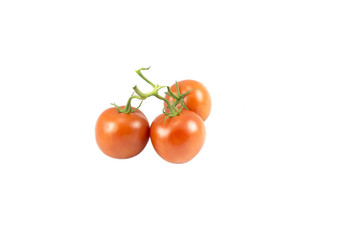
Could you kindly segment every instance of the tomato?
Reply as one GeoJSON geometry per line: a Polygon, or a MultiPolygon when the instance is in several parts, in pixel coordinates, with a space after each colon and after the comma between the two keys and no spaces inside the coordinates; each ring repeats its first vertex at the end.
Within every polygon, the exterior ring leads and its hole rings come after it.
{"type": "Polygon", "coordinates": [[[180,114],[173,117],[168,117],[165,121],[166,115],[162,114],[155,118],[150,127],[150,138],[157,153],[165,160],[172,163],[184,163],[189,161],[199,153],[204,143],[206,135],[205,125],[199,115],[191,111],[186,110],[182,110],[180,114]]]}
{"type": "Polygon", "coordinates": [[[140,153],[145,147],[149,139],[149,123],[145,115],[139,110],[132,113],[120,113],[113,107],[104,111],[97,119],[95,130],[97,144],[103,153],[113,158],[124,159],[132,157],[140,153]]]}
{"type": "MultiPolygon", "coordinates": [[[[209,93],[205,86],[201,83],[197,81],[193,80],[183,80],[178,82],[179,89],[181,94],[183,94],[190,90],[193,90],[189,94],[184,97],[184,102],[188,109],[196,113],[205,121],[208,117],[210,113],[211,109],[211,98],[209,93]]],[[[170,88],[173,93],[177,94],[176,83],[170,87],[170,88]]],[[[175,100],[167,95],[166,94],[166,99],[172,103],[175,100]]],[[[176,107],[180,108],[180,104],[176,107]]]]}

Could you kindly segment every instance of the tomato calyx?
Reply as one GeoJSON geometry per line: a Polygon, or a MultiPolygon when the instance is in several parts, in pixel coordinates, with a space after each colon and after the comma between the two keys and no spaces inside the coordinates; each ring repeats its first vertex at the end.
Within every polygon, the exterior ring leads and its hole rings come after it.
{"type": "Polygon", "coordinates": [[[120,107],[114,103],[111,103],[119,113],[125,113],[127,114],[132,113],[138,110],[142,104],[143,103],[143,99],[140,103],[137,108],[132,109],[131,104],[131,100],[134,98],[138,98],[132,94],[132,95],[129,99],[125,107],[123,108],[120,107]]]}
{"type": "Polygon", "coordinates": [[[175,100],[172,104],[175,108],[178,104],[181,104],[181,108],[186,108],[184,109],[189,110],[187,106],[186,105],[183,100],[190,92],[194,90],[195,89],[192,89],[182,94],[181,93],[178,84],[177,80],[175,83],[176,87],[177,94],[176,92],[176,94],[172,92],[169,86],[167,86],[167,89],[169,91],[164,93],[175,100]]]}

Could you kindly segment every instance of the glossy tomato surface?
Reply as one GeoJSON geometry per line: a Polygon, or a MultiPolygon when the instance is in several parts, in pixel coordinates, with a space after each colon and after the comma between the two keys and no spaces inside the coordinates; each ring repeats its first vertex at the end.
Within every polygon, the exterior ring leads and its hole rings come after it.
{"type": "MultiPolygon", "coordinates": [[[[206,87],[201,83],[197,81],[193,80],[183,80],[178,82],[179,89],[181,94],[185,93],[188,91],[193,89],[193,91],[188,94],[184,99],[184,102],[188,109],[196,113],[205,121],[208,117],[210,113],[211,109],[211,98],[209,93],[206,87]]],[[[172,92],[176,94],[177,92],[176,87],[176,83],[170,87],[172,92]]],[[[172,102],[173,102],[173,98],[172,98],[167,95],[166,94],[166,98],[172,102]]],[[[180,107],[180,105],[177,106],[180,107]]]]}
{"type": "Polygon", "coordinates": [[[165,122],[164,122],[166,115],[164,114],[159,115],[152,123],[150,130],[150,137],[153,145],[157,153],[165,160],[172,163],[184,163],[189,161],[197,155],[201,149],[204,143],[206,135],[205,125],[199,115],[191,111],[184,110],[177,116],[167,118],[165,122]]]}
{"type": "Polygon", "coordinates": [[[128,114],[124,113],[120,113],[114,108],[109,108],[102,113],[98,118],[95,129],[96,140],[97,144],[103,153],[113,158],[124,159],[132,157],[140,153],[145,147],[149,139],[149,124],[145,115],[139,110],[128,114]]]}

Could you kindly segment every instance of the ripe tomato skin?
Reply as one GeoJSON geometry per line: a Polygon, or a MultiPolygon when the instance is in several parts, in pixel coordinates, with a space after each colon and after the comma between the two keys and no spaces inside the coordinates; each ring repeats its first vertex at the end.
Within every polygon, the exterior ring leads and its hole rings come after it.
{"type": "Polygon", "coordinates": [[[198,154],[204,144],[206,133],[205,125],[199,115],[191,111],[183,110],[178,116],[172,117],[168,117],[164,123],[166,115],[162,114],[155,118],[150,127],[150,137],[155,150],[166,161],[173,163],[184,163],[189,161],[198,154]]]}
{"type": "Polygon", "coordinates": [[[130,158],[140,153],[145,147],[149,139],[149,123],[145,115],[139,110],[128,114],[124,113],[120,113],[113,107],[105,110],[97,119],[95,130],[96,140],[97,144],[103,153],[112,158],[123,159],[130,158]]]}
{"type": "MultiPolygon", "coordinates": [[[[210,113],[211,109],[211,98],[209,93],[205,86],[201,83],[197,81],[193,80],[183,80],[178,82],[179,89],[181,94],[185,93],[188,91],[193,89],[192,93],[191,91],[184,99],[184,102],[188,109],[196,113],[205,121],[208,117],[210,113]]],[[[170,87],[172,92],[176,94],[177,92],[176,87],[176,83],[170,87]]],[[[166,97],[169,101],[173,102],[173,98],[166,95],[166,97]]],[[[177,107],[180,108],[180,103],[177,107]]]]}

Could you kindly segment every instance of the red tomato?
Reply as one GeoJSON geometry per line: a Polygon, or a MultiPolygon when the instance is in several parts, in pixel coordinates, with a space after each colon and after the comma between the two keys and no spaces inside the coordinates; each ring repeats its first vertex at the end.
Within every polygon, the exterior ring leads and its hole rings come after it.
{"type": "MultiPolygon", "coordinates": [[[[181,94],[185,93],[188,91],[194,89],[184,98],[184,102],[188,109],[196,113],[205,121],[208,117],[210,113],[211,109],[211,98],[209,93],[205,86],[199,82],[194,80],[183,80],[178,82],[179,89],[181,94]]],[[[176,85],[177,84],[173,84],[170,89],[173,93],[177,94],[176,85]]],[[[166,94],[166,99],[168,99],[171,103],[175,100],[167,95],[166,94]]],[[[180,108],[180,103],[177,107],[180,108]]]]}
{"type": "Polygon", "coordinates": [[[166,115],[164,114],[159,115],[152,123],[150,130],[150,137],[153,145],[157,153],[165,160],[172,163],[184,163],[189,161],[199,153],[204,143],[206,135],[205,125],[199,115],[191,111],[183,110],[180,114],[174,117],[168,117],[164,123],[166,115]]]}
{"type": "Polygon", "coordinates": [[[149,124],[145,115],[139,110],[128,114],[124,113],[120,113],[113,107],[104,111],[99,117],[96,123],[95,134],[96,132],[96,142],[103,153],[111,157],[119,159],[123,159],[132,157],[140,153],[145,147],[149,139],[149,124]]]}

